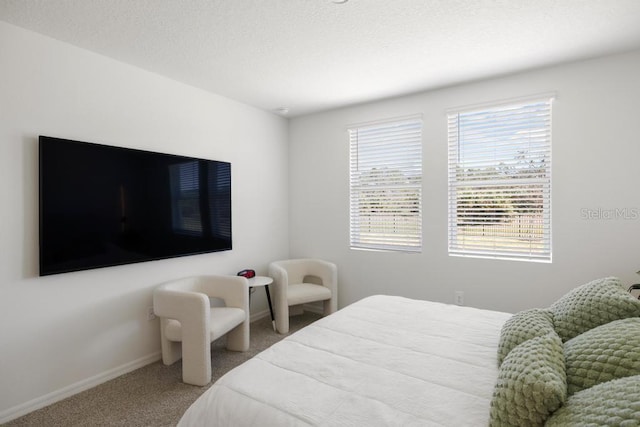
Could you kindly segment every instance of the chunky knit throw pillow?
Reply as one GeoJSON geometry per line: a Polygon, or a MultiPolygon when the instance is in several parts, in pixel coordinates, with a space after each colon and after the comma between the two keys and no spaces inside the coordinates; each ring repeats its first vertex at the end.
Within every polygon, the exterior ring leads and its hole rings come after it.
{"type": "Polygon", "coordinates": [[[554,331],[543,336],[532,338],[517,346],[507,355],[499,369],[498,379],[494,389],[490,413],[490,427],[507,426],[541,426],[548,417],[563,404],[566,398],[566,381],[563,350],[561,339],[554,331]]]}
{"type": "Polygon", "coordinates": [[[552,313],[555,330],[564,342],[593,328],[615,320],[640,316],[640,300],[633,298],[624,288],[618,278],[598,279],[578,287],[568,293],[550,306],[549,309],[552,313]]]}
{"type": "Polygon", "coordinates": [[[640,318],[636,317],[614,321],[590,330],[564,343],[568,396],[579,391],[610,380],[636,375],[640,375],[640,318]]]}
{"type": "Polygon", "coordinates": [[[498,348],[498,362],[500,366],[510,351],[518,345],[532,338],[544,335],[554,330],[551,312],[545,309],[534,308],[518,312],[506,321],[502,328],[498,348]]]}
{"type": "Polygon", "coordinates": [[[636,427],[640,425],[640,375],[609,381],[576,393],[567,399],[566,403],[547,420],[546,427],[587,426],[605,426],[636,427]]]}

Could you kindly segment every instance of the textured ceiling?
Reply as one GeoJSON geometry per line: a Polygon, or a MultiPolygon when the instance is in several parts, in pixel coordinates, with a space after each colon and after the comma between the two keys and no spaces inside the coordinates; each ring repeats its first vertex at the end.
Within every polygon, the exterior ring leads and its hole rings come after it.
{"type": "Polygon", "coordinates": [[[640,0],[351,0],[341,5],[329,0],[0,0],[0,19],[5,21],[206,90],[270,111],[286,106],[292,116],[434,88],[537,67],[634,49],[640,47],[640,0]]]}

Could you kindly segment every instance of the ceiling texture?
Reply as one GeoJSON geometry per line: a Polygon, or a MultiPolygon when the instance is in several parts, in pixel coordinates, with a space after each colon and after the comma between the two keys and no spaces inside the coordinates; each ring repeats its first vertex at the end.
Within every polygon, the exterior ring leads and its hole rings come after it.
{"type": "Polygon", "coordinates": [[[202,89],[272,112],[292,117],[363,102],[412,93],[515,72],[640,48],[640,0],[351,0],[344,2],[340,0],[0,0],[0,20],[4,21],[202,89]]]}

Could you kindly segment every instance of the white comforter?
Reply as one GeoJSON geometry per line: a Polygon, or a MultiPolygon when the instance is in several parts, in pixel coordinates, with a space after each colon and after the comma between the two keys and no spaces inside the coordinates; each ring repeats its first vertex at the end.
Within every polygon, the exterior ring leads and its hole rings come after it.
{"type": "Polygon", "coordinates": [[[314,323],[281,341],[223,376],[191,406],[180,421],[179,426],[356,426],[483,426],[488,424],[491,396],[498,372],[496,354],[500,329],[511,314],[389,296],[372,296],[364,299],[314,323]]]}

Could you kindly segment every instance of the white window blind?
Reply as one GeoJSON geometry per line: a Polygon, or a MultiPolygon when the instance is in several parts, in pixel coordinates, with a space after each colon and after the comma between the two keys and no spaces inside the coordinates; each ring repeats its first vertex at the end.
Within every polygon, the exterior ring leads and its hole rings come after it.
{"type": "Polygon", "coordinates": [[[218,238],[229,238],[231,234],[230,202],[231,182],[230,164],[223,162],[211,162],[190,161],[169,165],[169,170],[172,208],[172,225],[175,233],[212,236],[218,238]],[[209,200],[205,207],[202,203],[205,200],[209,200]]]}
{"type": "Polygon", "coordinates": [[[174,231],[182,233],[187,233],[201,236],[203,231],[200,204],[200,169],[198,161],[190,161],[188,162],[180,163],[169,165],[171,185],[172,215],[172,223],[174,231]]]}
{"type": "Polygon", "coordinates": [[[349,129],[350,147],[350,248],[415,252],[420,252],[422,243],[421,217],[422,163],[422,119],[412,118],[398,121],[374,124],[349,129]]]}
{"type": "Polygon", "coordinates": [[[552,97],[464,111],[452,112],[448,115],[449,172],[449,205],[448,214],[449,254],[479,256],[536,261],[551,261],[551,117],[552,97]]]}

